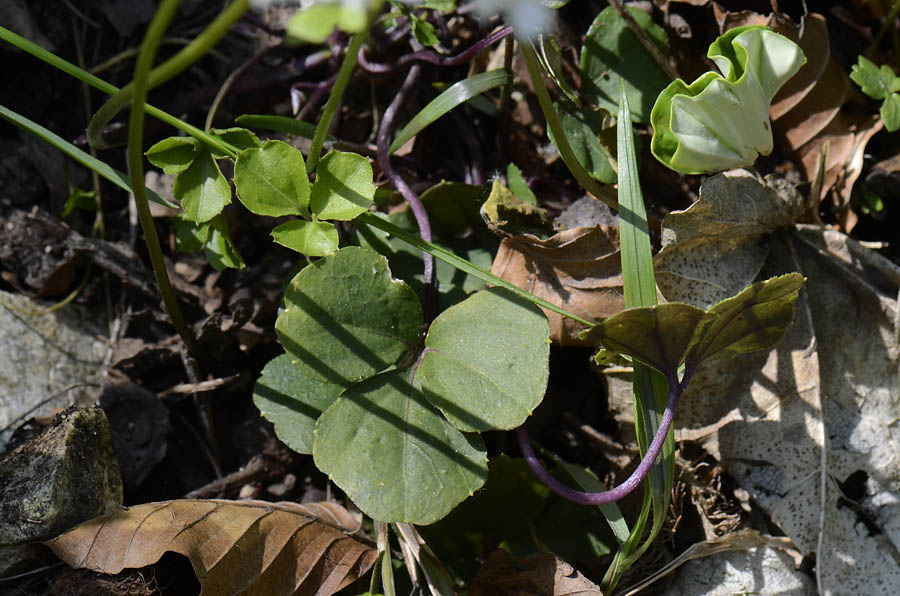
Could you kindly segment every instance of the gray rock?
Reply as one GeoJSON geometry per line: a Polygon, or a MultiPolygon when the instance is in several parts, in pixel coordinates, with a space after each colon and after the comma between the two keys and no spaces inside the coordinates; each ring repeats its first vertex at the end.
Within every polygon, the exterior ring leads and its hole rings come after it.
{"type": "Polygon", "coordinates": [[[123,491],[119,470],[112,447],[108,423],[102,409],[95,408],[72,408],[58,415],[49,427],[24,428],[18,433],[10,450],[0,462],[0,576],[12,573],[28,556],[28,543],[51,538],[84,521],[117,509],[122,505],[123,491]]]}
{"type": "Polygon", "coordinates": [[[107,333],[97,325],[96,318],[71,305],[50,314],[28,314],[42,311],[48,307],[48,302],[37,302],[20,295],[0,292],[0,453],[16,426],[30,416],[50,416],[53,411],[75,405],[86,406],[96,404],[99,394],[99,387],[84,384],[96,383],[107,347],[98,337],[107,333]]]}

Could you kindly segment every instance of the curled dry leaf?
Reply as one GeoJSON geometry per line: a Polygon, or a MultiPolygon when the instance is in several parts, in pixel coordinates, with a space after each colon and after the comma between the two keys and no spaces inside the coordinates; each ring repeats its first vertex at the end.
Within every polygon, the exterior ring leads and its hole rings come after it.
{"type": "MultiPolygon", "coordinates": [[[[597,320],[608,317],[624,308],[617,231],[603,226],[576,228],[560,232],[545,240],[527,234],[504,238],[491,268],[492,273],[587,320],[597,320]]],[[[585,345],[577,336],[584,327],[551,311],[544,310],[550,322],[550,339],[563,346],[585,345]]]]}
{"type": "Polygon", "coordinates": [[[88,569],[113,575],[126,567],[135,568],[153,564],[167,551],[177,552],[189,558],[202,587],[202,595],[287,596],[298,594],[330,595],[353,582],[371,567],[377,555],[374,545],[359,533],[360,521],[341,506],[331,503],[306,504],[211,500],[178,500],[140,505],[86,522],[45,543],[71,567],[88,569]]]}

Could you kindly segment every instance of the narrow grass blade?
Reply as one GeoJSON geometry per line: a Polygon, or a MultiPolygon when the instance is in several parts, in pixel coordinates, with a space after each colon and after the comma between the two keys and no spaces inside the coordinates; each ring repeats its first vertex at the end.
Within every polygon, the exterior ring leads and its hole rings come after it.
{"type": "MultiPolygon", "coordinates": [[[[38,138],[48,143],[79,163],[96,172],[102,177],[119,187],[129,192],[133,192],[133,182],[127,174],[115,169],[84,151],[42,126],[0,104],[0,117],[6,120],[38,138]]],[[[150,189],[146,189],[147,197],[154,202],[164,206],[179,209],[178,205],[162,197],[150,189]]]]}
{"type": "Polygon", "coordinates": [[[478,74],[456,83],[443,92],[428,104],[405,126],[398,132],[389,149],[391,154],[433,122],[457,106],[493,88],[512,83],[512,77],[508,71],[500,69],[478,74]]]}

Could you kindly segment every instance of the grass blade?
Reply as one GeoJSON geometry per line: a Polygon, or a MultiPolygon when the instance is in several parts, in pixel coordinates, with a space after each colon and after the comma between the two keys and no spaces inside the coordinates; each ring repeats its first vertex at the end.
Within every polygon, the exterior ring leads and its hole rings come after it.
{"type": "Polygon", "coordinates": [[[451,86],[430,102],[404,127],[397,134],[389,149],[391,154],[433,122],[457,106],[495,87],[509,84],[513,81],[510,73],[502,69],[498,69],[472,76],[451,86]]]}
{"type": "MultiPolygon", "coordinates": [[[[133,181],[128,175],[110,166],[65,140],[48,129],[9,109],[0,104],[0,117],[53,146],[75,161],[96,172],[102,177],[120,188],[129,192],[133,192],[133,181]]],[[[150,189],[146,189],[147,197],[154,202],[164,206],[176,209],[181,209],[178,205],[162,197],[150,189]]]]}

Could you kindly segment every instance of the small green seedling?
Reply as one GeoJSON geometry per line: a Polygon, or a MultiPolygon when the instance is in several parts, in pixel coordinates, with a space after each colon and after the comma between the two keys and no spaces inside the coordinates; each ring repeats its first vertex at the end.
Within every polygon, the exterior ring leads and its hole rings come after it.
{"type": "Polygon", "coordinates": [[[676,171],[691,174],[715,172],[753,164],[759,155],[767,155],[773,150],[773,139],[768,110],[772,99],[777,92],[805,63],[806,58],[799,46],[788,39],[762,26],[745,26],[728,31],[711,44],[708,54],[723,74],[708,71],[688,86],[680,78],[672,82],[659,96],[650,115],[654,131],[651,144],[651,151],[663,164],[676,171]]]}
{"type": "Polygon", "coordinates": [[[865,94],[874,99],[883,101],[880,110],[880,114],[888,131],[893,132],[900,129],[900,91],[900,79],[888,65],[882,65],[880,68],[863,56],[859,56],[857,64],[853,65],[850,77],[861,89],[865,94]]]}

